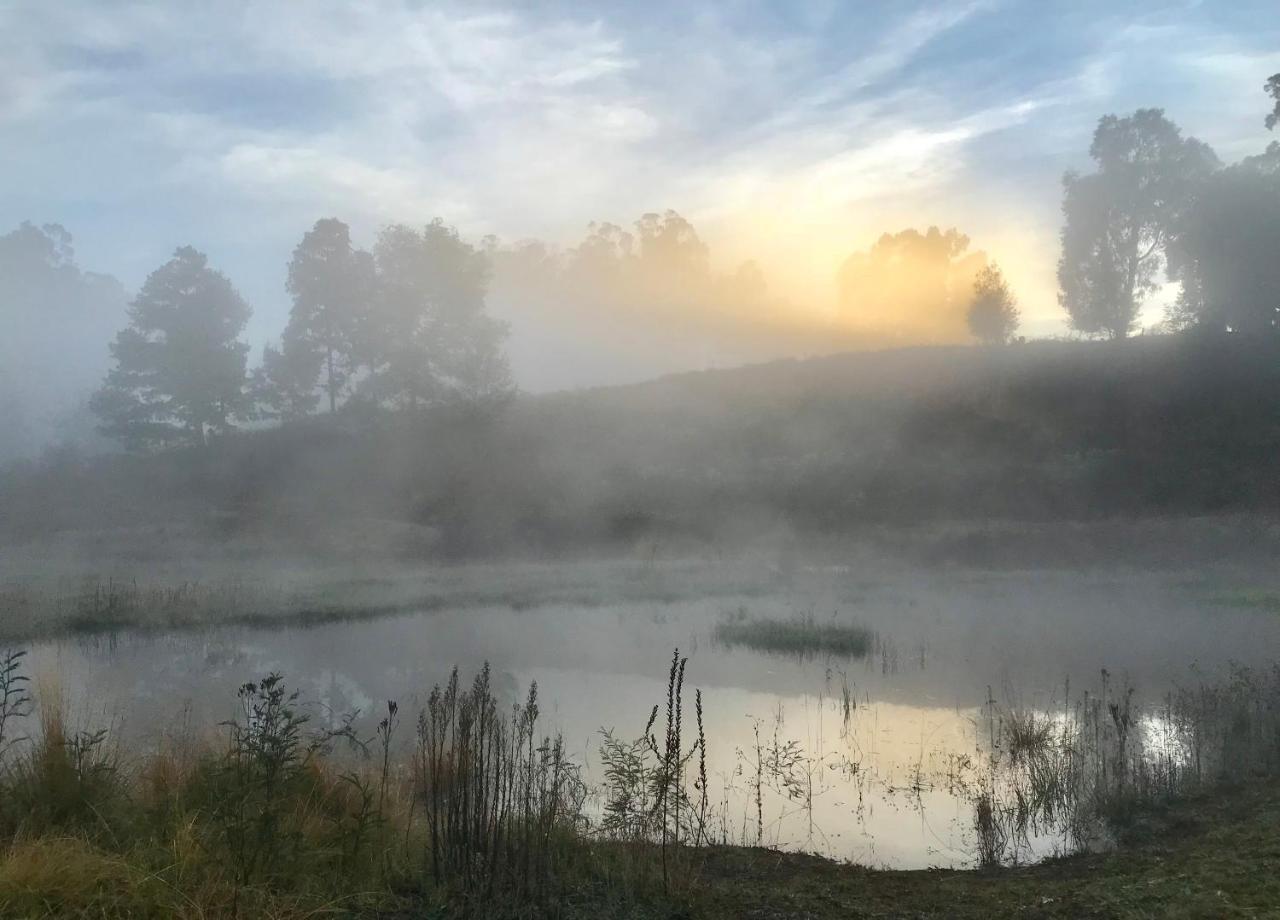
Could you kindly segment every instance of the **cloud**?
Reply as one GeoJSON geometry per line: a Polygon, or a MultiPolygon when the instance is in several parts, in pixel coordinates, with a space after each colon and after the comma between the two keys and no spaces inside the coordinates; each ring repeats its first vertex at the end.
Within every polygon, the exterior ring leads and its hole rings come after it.
{"type": "Polygon", "coordinates": [[[85,262],[137,284],[184,236],[216,253],[259,310],[255,329],[282,325],[281,274],[289,251],[311,220],[333,213],[368,237],[384,221],[444,218],[471,235],[538,236],[571,245],[592,218],[629,222],[643,211],[673,207],[689,216],[727,261],[753,256],[806,303],[828,295],[837,264],[885,230],[954,222],[989,250],[1002,239],[1018,255],[1008,274],[1026,290],[1024,313],[1046,331],[1059,321],[1052,295],[1060,174],[1087,163],[1088,135],[1099,114],[1155,104],[1231,157],[1266,143],[1260,82],[1279,68],[1280,33],[1260,3],[1114,9],[1109,4],[1053,5],[977,1],[948,4],[731,3],[693,9],[681,4],[424,4],[402,0],[286,4],[228,0],[216,4],[18,0],[0,7],[0,142],[13,154],[0,191],[0,221],[60,219],[74,231],[85,262]]]}

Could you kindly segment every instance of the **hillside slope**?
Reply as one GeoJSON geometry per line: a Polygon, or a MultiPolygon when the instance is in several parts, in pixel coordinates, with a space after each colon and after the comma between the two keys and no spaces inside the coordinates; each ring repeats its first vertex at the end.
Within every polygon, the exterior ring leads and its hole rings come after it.
{"type": "Polygon", "coordinates": [[[1001,349],[927,348],[845,355],[679,375],[637,385],[519,398],[500,412],[482,414],[454,407],[416,415],[348,411],[281,428],[241,432],[199,449],[88,459],[63,453],[11,468],[0,479],[0,532],[10,542],[93,528],[180,526],[224,536],[260,529],[301,538],[338,531],[358,539],[371,521],[409,529],[407,552],[476,555],[535,548],[557,551],[658,540],[714,545],[767,531],[836,536],[860,529],[962,521],[1048,522],[1265,511],[1280,506],[1280,350],[1273,343],[1158,337],[1115,343],[1034,343],[1001,349]]]}

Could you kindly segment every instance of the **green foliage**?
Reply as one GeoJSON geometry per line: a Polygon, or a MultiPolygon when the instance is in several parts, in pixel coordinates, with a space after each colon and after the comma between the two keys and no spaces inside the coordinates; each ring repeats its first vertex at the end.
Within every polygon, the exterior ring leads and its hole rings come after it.
{"type": "Polygon", "coordinates": [[[130,307],[130,325],[119,333],[110,349],[115,363],[103,387],[92,399],[92,408],[102,421],[101,431],[133,448],[180,442],[204,443],[210,433],[228,431],[236,414],[246,408],[246,358],[249,347],[239,339],[251,312],[225,276],[209,268],[206,257],[191,247],[181,247],[170,261],[151,274],[130,307]]]}
{"type": "Polygon", "coordinates": [[[308,718],[297,710],[298,692],[287,692],[280,675],[274,673],[257,682],[244,683],[238,693],[243,713],[239,719],[225,724],[230,734],[230,744],[222,773],[216,817],[241,884],[248,884],[261,876],[269,876],[297,843],[297,832],[286,825],[286,809],[291,788],[301,780],[308,753],[302,731],[308,718]]]}

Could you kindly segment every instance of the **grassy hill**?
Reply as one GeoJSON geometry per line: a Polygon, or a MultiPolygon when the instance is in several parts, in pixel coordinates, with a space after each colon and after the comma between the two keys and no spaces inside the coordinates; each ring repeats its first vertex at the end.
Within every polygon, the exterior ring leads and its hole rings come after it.
{"type": "Polygon", "coordinates": [[[218,537],[263,533],[302,544],[339,539],[372,547],[384,536],[399,554],[489,555],[510,552],[560,552],[643,543],[713,547],[772,533],[790,539],[959,522],[1037,524],[1266,511],[1280,505],[1275,459],[1280,448],[1280,349],[1270,342],[1150,337],[1121,342],[1045,342],[1001,348],[921,348],[841,355],[671,376],[643,384],[518,398],[496,414],[444,407],[418,415],[348,411],[279,428],[243,431],[208,445],[145,456],[80,457],[58,452],[0,475],[0,530],[7,541],[41,539],[68,530],[171,527],[218,537]]]}

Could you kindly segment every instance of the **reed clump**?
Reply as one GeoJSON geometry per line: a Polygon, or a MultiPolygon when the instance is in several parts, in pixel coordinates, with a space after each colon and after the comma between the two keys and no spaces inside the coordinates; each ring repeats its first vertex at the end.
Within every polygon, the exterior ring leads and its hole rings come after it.
{"type": "Polygon", "coordinates": [[[583,829],[582,807],[587,792],[576,765],[566,756],[562,737],[539,734],[537,684],[532,683],[525,701],[503,714],[491,687],[487,663],[468,688],[462,686],[456,668],[446,685],[434,687],[418,719],[413,771],[414,798],[425,820],[425,859],[432,879],[474,910],[508,898],[524,904],[547,905],[562,893],[578,835],[583,829]]]}
{"type": "Polygon", "coordinates": [[[715,625],[714,636],[718,641],[728,646],[743,646],[754,650],[807,657],[822,654],[847,658],[860,658],[869,655],[875,642],[875,633],[858,624],[833,620],[820,621],[812,613],[787,619],[747,618],[741,610],[738,616],[728,618],[715,625]]]}
{"type": "Polygon", "coordinates": [[[1102,670],[1100,686],[1050,712],[1013,706],[990,715],[991,747],[986,777],[973,798],[979,863],[1020,861],[1030,850],[1030,838],[1043,830],[1065,839],[1071,850],[1094,848],[1128,832],[1128,828],[1154,806],[1207,788],[1280,776],[1280,666],[1261,670],[1236,666],[1224,679],[1171,691],[1158,705],[1141,706],[1135,689],[1102,670]]]}

